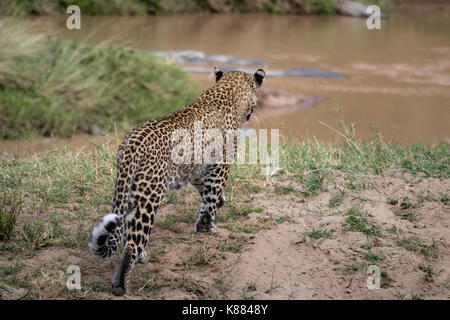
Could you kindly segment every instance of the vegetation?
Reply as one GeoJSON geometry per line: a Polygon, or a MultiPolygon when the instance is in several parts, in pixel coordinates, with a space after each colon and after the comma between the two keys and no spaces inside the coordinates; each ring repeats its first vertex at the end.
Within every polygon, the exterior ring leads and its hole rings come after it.
{"type": "MultiPolygon", "coordinates": [[[[199,203],[198,193],[192,188],[183,189],[176,193],[168,193],[161,210],[166,214],[156,220],[156,231],[149,247],[150,267],[143,270],[138,268],[133,285],[137,294],[157,297],[163,288],[182,291],[202,299],[223,297],[227,291],[226,270],[213,272],[218,293],[194,277],[197,271],[204,275],[204,268],[226,268],[229,264],[222,264],[231,255],[239,255],[260,230],[270,229],[281,224],[293,224],[299,227],[296,212],[268,210],[261,200],[253,201],[256,197],[277,197],[282,201],[289,201],[289,197],[297,199],[310,199],[323,196],[334,184],[337,191],[331,195],[331,206],[326,199],[324,210],[339,210],[346,195],[353,197],[366,187],[358,181],[367,180],[367,176],[396,174],[448,178],[450,144],[444,143],[434,146],[415,145],[406,147],[388,144],[379,141],[359,142],[349,136],[339,144],[325,144],[312,140],[283,142],[280,148],[280,170],[269,178],[261,176],[261,165],[233,165],[226,192],[229,199],[217,218],[217,223],[224,232],[219,235],[196,235],[191,233],[199,203]],[[317,195],[310,192],[309,178],[304,179],[313,169],[323,180],[317,195]],[[291,191],[280,193],[276,186],[287,182],[292,183],[291,191]],[[259,187],[265,179],[270,179],[273,191],[259,187]],[[177,256],[172,251],[182,247],[190,248],[177,256]],[[170,276],[164,272],[169,267],[175,270],[170,276]],[[353,176],[351,185],[346,181],[353,176]]],[[[5,257],[42,257],[34,263],[29,260],[27,267],[15,266],[5,260],[7,266],[0,270],[0,279],[3,283],[4,293],[16,290],[29,298],[91,298],[108,297],[105,281],[85,274],[82,291],[70,292],[65,289],[65,280],[59,278],[69,263],[74,263],[93,275],[102,273],[109,263],[99,265],[96,259],[87,257],[86,246],[93,225],[109,210],[114,185],[116,152],[119,139],[112,137],[103,145],[94,145],[93,152],[86,149],[74,150],[69,147],[28,157],[4,153],[0,155],[0,188],[3,192],[0,196],[0,250],[5,257]],[[51,266],[44,257],[48,252],[66,256],[51,260],[51,266]]],[[[343,218],[337,227],[308,227],[302,235],[305,243],[317,246],[358,232],[368,238],[356,262],[344,261],[334,269],[352,277],[359,272],[364,281],[366,265],[376,264],[385,269],[390,263],[390,257],[381,251],[375,238],[380,237],[405,251],[424,258],[424,266],[419,268],[427,281],[433,279],[435,264],[441,254],[439,248],[446,245],[442,238],[427,244],[416,235],[406,235],[396,226],[383,233],[371,214],[360,204],[330,215],[343,218]]],[[[433,201],[444,206],[448,195],[441,193],[418,194],[418,201],[433,201]]],[[[412,198],[390,199],[386,205],[400,204],[399,209],[410,207],[407,203],[417,203],[412,198]]],[[[383,269],[383,288],[391,287],[394,283],[383,269]]],[[[266,286],[276,291],[278,287],[275,282],[266,286]]],[[[391,216],[396,217],[394,207],[391,216]]]]}
{"type": "MultiPolygon", "coordinates": [[[[40,243],[47,244],[53,241],[52,231],[67,236],[61,229],[58,221],[62,218],[84,218],[88,216],[95,220],[107,210],[113,190],[115,175],[115,162],[117,141],[95,146],[94,153],[83,149],[76,151],[68,147],[29,158],[24,158],[7,154],[0,154],[0,188],[3,192],[0,207],[1,234],[0,239],[6,243],[15,237],[22,237],[34,248],[41,247],[40,243]],[[27,223],[18,229],[14,226],[25,212],[34,216],[46,211],[46,219],[41,217],[32,223],[27,223]],[[92,211],[99,212],[93,217],[88,213],[92,211]]],[[[318,170],[327,182],[333,182],[333,172],[340,171],[349,172],[353,175],[370,173],[383,174],[386,170],[394,168],[417,174],[423,174],[431,177],[448,178],[450,144],[442,143],[434,147],[421,145],[404,147],[386,144],[378,141],[366,142],[356,142],[340,146],[322,144],[315,140],[306,140],[300,143],[291,141],[281,145],[281,170],[273,177],[278,181],[289,179],[303,183],[306,191],[309,182],[299,178],[312,170],[318,170]]],[[[246,192],[258,193],[258,189],[250,187],[258,176],[261,169],[260,165],[234,165],[230,174],[230,184],[246,192]]],[[[368,214],[355,206],[343,213],[346,230],[361,232],[370,236],[378,236],[381,232],[379,228],[369,223],[368,214]]],[[[227,202],[227,212],[221,215],[218,221],[224,223],[240,218],[244,219],[252,212],[259,214],[263,211],[248,204],[242,205],[227,202]]],[[[186,213],[177,216],[169,215],[160,223],[160,227],[171,229],[178,223],[192,224],[196,218],[186,213]]],[[[166,201],[184,211],[191,211],[180,199],[169,193],[166,201]]],[[[399,244],[406,247],[428,252],[428,247],[418,246],[410,239],[399,239],[399,244]]],[[[328,237],[330,235],[317,229],[307,235],[312,238],[328,237]]],[[[302,197],[311,195],[306,193],[296,195],[302,197]]]]}
{"type": "Polygon", "coordinates": [[[369,222],[367,218],[367,214],[361,212],[357,207],[353,207],[347,211],[344,215],[346,217],[344,226],[347,231],[361,232],[367,236],[381,236],[381,233],[378,227],[372,224],[369,227],[369,222]]]}
{"type": "Polygon", "coordinates": [[[312,231],[308,232],[307,231],[304,235],[305,237],[309,237],[310,240],[313,241],[320,239],[326,239],[332,236],[332,233],[328,231],[319,229],[314,229],[313,227],[312,231]]]}
{"type": "Polygon", "coordinates": [[[190,80],[184,71],[160,58],[145,52],[131,50],[123,47],[102,45],[96,46],[63,40],[48,39],[41,36],[31,36],[29,30],[10,21],[3,20],[0,24],[0,115],[0,138],[18,138],[36,133],[43,135],[69,136],[81,131],[94,132],[111,130],[115,126],[119,129],[129,129],[140,122],[166,114],[196,99],[200,91],[190,80]]]}
{"type": "Polygon", "coordinates": [[[15,227],[18,217],[20,213],[20,203],[15,199],[8,199],[7,194],[5,189],[2,196],[0,199],[0,242],[7,242],[14,237],[15,227]]]}
{"type": "MultiPolygon", "coordinates": [[[[62,0],[58,1],[46,0],[4,0],[0,5],[0,11],[7,14],[23,15],[30,14],[39,14],[66,13],[66,10],[69,5],[79,5],[82,13],[97,15],[116,15],[153,14],[167,14],[205,11],[221,13],[232,12],[263,12],[280,14],[284,13],[309,14],[334,14],[336,11],[337,0],[306,0],[302,1],[290,0],[273,1],[269,0],[240,0],[220,1],[198,0],[119,0],[112,1],[92,0],[62,0]]],[[[388,1],[384,0],[363,1],[363,2],[380,5],[385,9],[388,5],[388,1]]]]}

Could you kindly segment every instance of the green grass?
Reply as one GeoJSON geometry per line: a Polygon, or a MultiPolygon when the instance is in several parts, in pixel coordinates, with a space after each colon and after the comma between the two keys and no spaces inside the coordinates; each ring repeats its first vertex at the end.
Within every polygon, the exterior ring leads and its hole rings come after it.
{"type": "Polygon", "coordinates": [[[433,192],[427,191],[426,192],[422,192],[417,195],[418,200],[417,204],[421,204],[425,202],[441,202],[445,204],[447,206],[450,201],[450,196],[447,194],[440,192],[436,194],[431,193],[433,192]]]}
{"type": "MultiPolygon", "coordinates": [[[[13,250],[22,244],[27,247],[37,248],[58,243],[70,247],[83,246],[88,239],[91,224],[109,211],[114,188],[117,141],[93,146],[93,151],[88,151],[84,148],[76,151],[68,147],[30,157],[21,157],[4,153],[0,153],[0,189],[3,193],[0,197],[2,236],[5,241],[0,250],[13,250]],[[12,201],[16,198],[16,208],[20,199],[20,214],[17,220],[9,219],[12,201]],[[36,235],[41,233],[46,236],[41,239],[36,235]],[[34,221],[27,225],[25,221],[34,221]]],[[[368,173],[374,174],[372,157],[379,147],[383,150],[389,150],[389,157],[380,157],[386,160],[377,164],[380,174],[389,169],[395,169],[390,174],[401,174],[407,172],[448,179],[448,169],[443,167],[448,162],[449,144],[444,143],[434,146],[395,146],[377,141],[355,142],[361,152],[345,144],[337,145],[328,145],[312,140],[284,143],[280,146],[281,162],[281,170],[272,178],[276,180],[295,180],[313,168],[320,171],[325,183],[333,181],[333,172],[344,171],[349,175],[362,176],[368,173]],[[414,170],[402,168],[402,163],[407,160],[415,162],[414,170]]],[[[264,210],[249,203],[241,203],[229,200],[217,216],[216,222],[233,231],[253,234],[257,227],[241,223],[234,225],[235,220],[245,220],[252,211],[258,217],[264,210]]],[[[381,230],[369,221],[369,215],[356,206],[343,213],[346,230],[364,233],[369,236],[381,236],[381,230]]],[[[233,165],[227,185],[235,195],[241,194],[241,190],[247,190],[242,181],[256,184],[256,180],[261,178],[259,165],[233,165]]],[[[160,224],[163,228],[178,231],[181,223],[194,224],[197,217],[198,203],[197,199],[191,199],[192,204],[182,204],[187,210],[181,210],[175,215],[168,214],[160,224]]],[[[167,202],[175,202],[179,207],[185,200],[169,194],[167,202]]],[[[418,245],[418,251],[423,250],[426,254],[431,255],[436,244],[429,248],[418,245]]],[[[415,247],[414,242],[408,245],[408,240],[398,239],[403,246],[415,247]]],[[[274,223],[290,221],[285,214],[274,223]]]]}
{"type": "Polygon", "coordinates": [[[433,239],[432,243],[429,245],[425,244],[421,239],[416,236],[410,236],[408,237],[404,237],[400,238],[400,236],[396,241],[397,245],[406,249],[410,251],[422,254],[426,259],[430,258],[437,258],[439,254],[439,245],[446,245],[444,239],[436,240],[433,239]]]}
{"type": "Polygon", "coordinates": [[[166,198],[168,203],[173,205],[177,204],[177,192],[174,190],[168,190],[165,195],[165,199],[166,198]]]}
{"type": "Polygon", "coordinates": [[[19,138],[36,134],[47,136],[70,136],[79,132],[108,131],[130,129],[137,124],[156,117],[162,116],[194,101],[200,92],[199,88],[189,79],[184,71],[160,58],[143,51],[130,50],[124,47],[103,45],[95,46],[63,40],[50,39],[30,35],[31,30],[9,20],[2,20],[0,24],[0,47],[4,48],[0,53],[0,138],[19,138]]]}
{"type": "Polygon", "coordinates": [[[439,201],[445,204],[446,205],[448,205],[450,201],[450,195],[442,193],[438,192],[440,193],[438,193],[440,197],[439,201]]]}
{"type": "Polygon", "coordinates": [[[378,263],[385,259],[380,255],[376,254],[369,250],[364,256],[364,259],[369,262],[372,263],[378,263]]]}
{"type": "Polygon", "coordinates": [[[90,290],[96,292],[102,292],[109,293],[110,291],[110,290],[109,286],[105,286],[105,284],[99,281],[93,281],[85,285],[84,290],[90,290]]]}
{"type": "MultiPolygon", "coordinates": [[[[291,216],[287,215],[281,215],[283,216],[278,216],[273,218],[276,224],[280,224],[286,222],[290,222],[291,220],[291,216]]],[[[271,217],[273,217],[272,214],[271,217]]]]}
{"type": "Polygon", "coordinates": [[[21,210],[21,202],[14,197],[17,195],[13,195],[14,198],[8,198],[7,195],[6,190],[4,190],[3,195],[0,199],[0,242],[7,242],[14,237],[16,226],[17,220],[21,210]]]}
{"type": "Polygon", "coordinates": [[[25,280],[21,277],[19,275],[23,267],[23,263],[18,263],[18,264],[7,266],[0,266],[0,288],[4,285],[16,287],[22,287],[26,288],[27,284],[25,280]]]}
{"type": "MultiPolygon", "coordinates": [[[[20,209],[7,241],[1,243],[0,252],[2,256],[32,259],[53,250],[65,252],[72,258],[83,256],[92,227],[105,213],[109,212],[114,189],[117,142],[112,136],[105,144],[75,150],[69,147],[30,156],[19,156],[0,152],[0,205],[2,216],[9,216],[14,202],[20,209]]],[[[174,246],[182,243],[191,249],[180,256],[173,267],[180,272],[174,277],[150,273],[138,279],[136,293],[156,297],[163,288],[177,288],[200,298],[214,296],[207,289],[184,274],[214,269],[232,262],[228,257],[246,250],[257,232],[268,226],[294,221],[296,210],[291,212],[268,207],[263,203],[259,206],[253,199],[258,199],[242,182],[263,186],[266,178],[260,175],[260,167],[249,165],[233,165],[226,195],[228,200],[218,213],[216,221],[224,233],[217,235],[194,235],[192,231],[199,208],[199,199],[195,189],[186,189],[167,196],[167,203],[174,203],[163,210],[171,212],[158,222],[148,248],[151,266],[166,266],[173,262],[167,261],[174,246]],[[188,227],[190,231],[186,233],[177,232],[188,227]]],[[[359,159],[370,159],[371,149],[363,146],[382,143],[378,141],[356,142],[353,150],[342,151],[350,146],[344,144],[323,144],[311,139],[300,142],[283,143],[280,148],[280,172],[266,179],[275,186],[292,179],[292,186],[303,188],[300,177],[314,169],[323,179],[322,189],[332,188],[340,198],[344,185],[332,182],[336,177],[357,176],[357,181],[364,180],[364,175],[375,174],[371,159],[365,163],[359,159]],[[347,158],[346,162],[341,164],[341,157],[347,158]]],[[[412,146],[405,147],[382,144],[382,149],[399,150],[382,165],[378,162],[379,174],[398,176],[406,172],[448,178],[448,171],[435,169],[447,161],[449,145],[444,143],[436,146],[426,146],[416,149],[431,156],[425,157],[407,152],[412,146]],[[408,171],[400,165],[407,158],[423,159],[415,163],[418,171],[408,171]]],[[[347,231],[360,232],[368,237],[358,261],[340,265],[336,270],[353,277],[358,272],[365,276],[364,270],[368,264],[389,264],[389,255],[382,256],[372,244],[371,237],[382,236],[381,230],[373,221],[371,216],[359,206],[355,206],[341,213],[344,220],[343,226],[347,231]]],[[[30,269],[26,264],[22,269],[0,269],[0,281],[14,287],[31,287],[29,297],[58,297],[65,284],[50,285],[50,276],[61,269],[45,271],[28,279],[25,275],[30,269]],[[52,287],[51,292],[39,293],[46,286],[52,287]]],[[[433,264],[441,254],[441,247],[446,245],[443,239],[427,243],[414,236],[404,238],[400,229],[390,224],[383,227],[387,238],[392,237],[398,245],[425,257],[433,269],[427,269],[428,263],[418,271],[423,273],[426,280],[434,280],[437,267],[433,264]]],[[[97,278],[92,278],[84,283],[82,291],[76,295],[69,293],[71,297],[100,297],[108,291],[104,281],[97,278]]],[[[338,233],[322,228],[312,230],[304,236],[312,242],[328,239],[338,233]]],[[[412,200],[398,199],[389,200],[392,205],[407,209],[416,204],[412,200]]],[[[436,194],[432,197],[424,195],[424,199],[445,203],[444,194],[436,194]]],[[[268,190],[267,202],[274,201],[284,196],[268,190]]],[[[394,280],[382,274],[384,286],[389,287],[394,280]]],[[[272,281],[268,290],[274,290],[278,284],[272,281]]],[[[56,265],[67,265],[66,261],[57,260],[56,265]]],[[[291,200],[291,192],[286,192],[290,196],[285,198],[291,200]]]]}
{"type": "MultiPolygon", "coordinates": [[[[94,0],[62,0],[58,1],[50,0],[3,0],[0,6],[0,11],[6,14],[24,15],[29,14],[38,14],[65,13],[66,8],[72,4],[79,5],[82,13],[98,15],[129,15],[150,13],[151,14],[167,14],[206,11],[222,13],[231,12],[264,12],[277,14],[296,13],[322,14],[327,15],[336,13],[337,0],[306,0],[302,1],[290,0],[258,0],[260,1],[246,0],[213,1],[201,0],[116,0],[112,1],[94,0]]],[[[364,1],[370,4],[379,4],[384,9],[389,7],[387,0],[364,1]]]]}
{"type": "Polygon", "coordinates": [[[342,204],[345,193],[345,191],[341,190],[339,190],[338,193],[334,194],[329,200],[328,204],[329,208],[336,208],[340,205],[342,204]]]}
{"type": "Polygon", "coordinates": [[[407,209],[398,209],[394,210],[394,214],[395,214],[401,218],[407,220],[411,222],[414,222],[418,220],[417,214],[415,210],[411,208],[407,209]]]}
{"type": "MultiPolygon", "coordinates": [[[[422,174],[427,177],[442,178],[449,178],[450,169],[450,144],[446,142],[441,142],[433,146],[422,144],[406,146],[383,142],[377,138],[369,141],[360,141],[356,139],[353,130],[341,122],[342,134],[345,138],[338,142],[330,144],[320,142],[314,138],[301,141],[287,140],[281,142],[280,151],[280,169],[273,177],[278,181],[289,182],[285,185],[275,184],[275,192],[280,195],[288,194],[303,198],[313,196],[324,189],[324,186],[331,184],[336,185],[333,174],[338,171],[344,174],[345,188],[352,191],[367,190],[375,187],[367,179],[367,174],[380,175],[392,169],[398,174],[408,173],[414,175],[422,174]]],[[[239,187],[242,192],[247,192],[250,188],[244,188],[243,185],[256,185],[257,178],[260,174],[260,166],[239,165],[231,167],[230,180],[238,182],[239,187]]],[[[333,196],[329,203],[330,208],[339,204],[346,189],[343,189],[333,196]]],[[[441,202],[446,203],[446,199],[443,195],[441,202]]]]}
{"type": "Polygon", "coordinates": [[[179,223],[183,223],[194,224],[197,219],[197,215],[196,214],[192,212],[191,214],[176,214],[178,215],[170,214],[166,215],[165,220],[157,223],[157,227],[160,228],[169,230],[173,232],[180,232],[179,225],[179,223]]]}
{"type": "Polygon", "coordinates": [[[187,267],[191,267],[208,265],[212,260],[216,258],[215,254],[210,252],[207,248],[203,247],[198,249],[187,259],[182,259],[181,263],[187,267]]]}
{"type": "Polygon", "coordinates": [[[249,293],[254,292],[258,289],[255,282],[249,282],[243,287],[242,292],[241,299],[246,300],[253,300],[255,299],[255,295],[249,293]]]}
{"type": "MultiPolygon", "coordinates": [[[[370,182],[366,182],[366,174],[372,174],[376,175],[383,174],[390,169],[394,169],[399,173],[409,173],[415,175],[422,174],[427,177],[448,178],[450,171],[450,145],[446,142],[441,142],[433,146],[422,144],[418,144],[407,146],[386,143],[378,139],[367,141],[360,141],[356,139],[353,130],[341,122],[342,134],[345,138],[339,142],[331,144],[322,143],[313,138],[299,142],[291,140],[281,142],[280,151],[280,158],[281,170],[274,175],[280,181],[288,181],[289,185],[276,185],[276,192],[281,195],[288,194],[299,196],[314,196],[328,184],[335,184],[333,173],[337,171],[351,174],[345,175],[345,187],[352,191],[365,190],[373,188],[370,182]],[[302,188],[294,187],[293,182],[300,184],[302,188]]],[[[254,177],[259,175],[260,166],[234,166],[230,174],[231,178],[253,185],[254,177]]],[[[342,193],[346,190],[342,190],[330,200],[329,207],[338,206],[342,198],[342,193]]],[[[442,196],[442,202],[446,202],[446,198],[442,196]]]]}
{"type": "Polygon", "coordinates": [[[225,222],[231,219],[234,219],[238,217],[244,217],[254,212],[257,213],[261,213],[263,209],[259,208],[256,208],[248,205],[244,206],[240,206],[227,201],[225,205],[229,210],[225,213],[218,215],[217,216],[215,221],[218,222],[225,222]]]}
{"type": "Polygon", "coordinates": [[[326,231],[327,230],[315,229],[313,227],[313,230],[309,232],[304,233],[304,236],[308,237],[310,240],[314,241],[319,239],[323,239],[324,240],[332,236],[332,232],[326,231]]]}
{"type": "Polygon", "coordinates": [[[234,234],[230,234],[227,240],[218,241],[217,248],[220,252],[232,252],[236,253],[241,252],[245,244],[247,243],[248,239],[246,236],[238,236],[234,234]]]}
{"type": "Polygon", "coordinates": [[[352,263],[350,264],[345,264],[341,267],[337,267],[332,270],[337,271],[338,271],[342,273],[344,275],[350,275],[356,272],[362,272],[366,270],[366,266],[363,264],[352,263]]]}
{"type": "Polygon", "coordinates": [[[291,194],[299,196],[300,194],[301,193],[292,186],[291,185],[287,186],[276,185],[275,188],[275,192],[276,194],[284,196],[285,195],[291,194]]]}
{"type": "Polygon", "coordinates": [[[424,295],[422,293],[418,294],[412,293],[411,296],[411,300],[424,300],[424,295]]]}
{"type": "Polygon", "coordinates": [[[336,6],[338,2],[337,0],[304,0],[303,3],[305,12],[309,13],[322,14],[327,15],[336,13],[336,6]]]}
{"type": "Polygon", "coordinates": [[[385,271],[381,271],[381,288],[385,289],[390,287],[392,285],[393,281],[393,279],[389,277],[388,273],[385,271]]]}
{"type": "Polygon", "coordinates": [[[29,247],[34,250],[44,247],[50,243],[52,235],[52,230],[50,226],[44,223],[40,220],[34,220],[32,221],[26,221],[23,226],[23,238],[29,247]]]}
{"type": "Polygon", "coordinates": [[[425,280],[430,282],[433,281],[433,277],[438,274],[430,265],[426,264],[419,264],[418,267],[424,274],[424,278],[425,280]]]}
{"type": "Polygon", "coordinates": [[[346,231],[360,232],[368,236],[373,236],[377,237],[382,236],[380,229],[375,225],[370,223],[367,218],[368,214],[360,211],[358,207],[352,207],[344,213],[345,219],[344,227],[346,231]]]}
{"type": "Polygon", "coordinates": [[[146,13],[147,7],[146,1],[134,0],[116,0],[112,1],[94,0],[62,0],[58,1],[52,0],[3,0],[0,6],[0,8],[4,14],[13,15],[40,14],[52,14],[56,13],[65,14],[67,7],[72,4],[80,6],[81,12],[86,14],[109,15],[113,15],[142,14],[146,13]]]}
{"type": "Polygon", "coordinates": [[[399,199],[389,198],[387,199],[387,203],[391,205],[396,206],[393,211],[395,215],[399,216],[402,219],[407,220],[411,222],[415,222],[418,221],[418,215],[415,209],[426,199],[430,199],[428,194],[427,197],[422,197],[419,195],[419,199],[417,203],[414,203],[407,197],[399,199]]]}
{"type": "Polygon", "coordinates": [[[327,177],[330,171],[337,170],[354,173],[367,173],[380,174],[390,168],[398,168],[413,174],[422,173],[429,177],[449,178],[450,169],[450,149],[448,143],[442,142],[434,146],[417,144],[404,147],[394,144],[388,144],[376,139],[369,141],[357,141],[353,135],[347,135],[348,140],[344,140],[339,144],[328,145],[309,138],[299,143],[292,143],[281,152],[281,161],[284,165],[284,171],[291,174],[302,183],[303,175],[298,173],[315,171],[317,176],[327,177]]]}

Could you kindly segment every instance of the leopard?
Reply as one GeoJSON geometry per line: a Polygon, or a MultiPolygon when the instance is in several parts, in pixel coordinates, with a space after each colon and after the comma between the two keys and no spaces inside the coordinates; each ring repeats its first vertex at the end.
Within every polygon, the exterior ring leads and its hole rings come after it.
{"type": "Polygon", "coordinates": [[[146,249],[155,220],[155,216],[167,190],[180,188],[187,185],[193,185],[200,196],[201,204],[194,232],[200,233],[219,232],[218,227],[214,223],[217,210],[223,206],[226,201],[224,193],[225,185],[229,174],[231,163],[218,156],[226,149],[233,151],[226,155],[233,157],[238,145],[239,134],[231,135],[222,148],[214,149],[211,154],[221,160],[209,162],[192,160],[195,156],[195,147],[205,148],[209,139],[225,134],[225,131],[238,132],[249,119],[257,106],[257,99],[259,90],[265,77],[265,70],[259,69],[253,74],[242,71],[223,71],[215,67],[211,74],[215,79],[214,85],[207,89],[193,102],[161,118],[149,120],[139,125],[127,134],[118,147],[116,169],[116,178],[111,212],[104,216],[94,227],[88,245],[91,253],[100,258],[111,257],[123,243],[122,252],[111,282],[111,291],[113,295],[120,296],[127,294],[132,271],[137,263],[145,263],[150,259],[146,249]],[[173,137],[175,132],[181,133],[182,138],[193,135],[195,141],[182,150],[173,151],[182,144],[173,137]],[[203,139],[195,139],[196,127],[201,126],[201,132],[212,132],[203,139]],[[178,161],[174,155],[182,156],[183,161],[178,161]]]}

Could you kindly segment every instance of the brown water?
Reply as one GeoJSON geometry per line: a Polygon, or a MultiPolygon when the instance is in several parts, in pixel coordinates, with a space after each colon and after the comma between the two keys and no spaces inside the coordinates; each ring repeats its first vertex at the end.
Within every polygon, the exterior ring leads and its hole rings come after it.
{"type": "MultiPolygon", "coordinates": [[[[382,30],[368,30],[364,19],[355,18],[251,14],[247,15],[232,14],[216,15],[209,14],[129,17],[96,17],[82,16],[81,30],[68,31],[65,27],[65,20],[60,17],[44,17],[33,19],[37,31],[55,32],[61,37],[94,43],[107,41],[143,50],[198,50],[210,54],[229,54],[268,61],[271,65],[265,69],[316,68],[348,74],[346,79],[318,78],[266,78],[264,86],[302,94],[323,96],[327,99],[310,109],[281,114],[262,114],[259,125],[254,119],[249,125],[281,129],[283,135],[291,134],[299,138],[309,135],[327,141],[336,134],[319,121],[337,128],[337,120],[342,117],[347,123],[355,123],[357,138],[366,139],[373,137],[370,127],[375,127],[384,133],[386,140],[393,140],[403,144],[424,141],[430,143],[450,139],[450,12],[423,12],[393,13],[389,20],[382,20],[382,30]],[[336,109],[341,109],[341,114],[336,113],[336,109]]],[[[206,74],[190,74],[203,88],[212,85],[206,74]]]]}

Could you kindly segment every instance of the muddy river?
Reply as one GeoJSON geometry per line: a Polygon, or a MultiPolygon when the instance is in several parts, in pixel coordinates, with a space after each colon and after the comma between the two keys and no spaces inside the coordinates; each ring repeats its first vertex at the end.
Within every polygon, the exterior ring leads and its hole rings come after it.
{"type": "MultiPolygon", "coordinates": [[[[450,12],[393,12],[388,20],[381,20],[381,30],[369,30],[364,19],[335,16],[330,17],[253,14],[249,15],[231,14],[220,15],[206,14],[162,16],[116,17],[96,17],[82,16],[81,30],[66,30],[64,17],[40,17],[31,19],[37,31],[56,33],[60,37],[94,43],[107,42],[125,45],[142,50],[155,51],[178,50],[197,50],[209,55],[226,54],[268,61],[267,69],[313,68],[346,74],[346,78],[267,77],[263,86],[311,96],[321,96],[326,98],[312,108],[279,113],[262,112],[258,118],[251,121],[248,126],[281,129],[282,135],[292,135],[299,139],[308,136],[314,136],[326,142],[337,135],[324,124],[337,128],[339,118],[355,125],[357,137],[361,139],[373,138],[372,127],[382,131],[387,141],[394,141],[404,144],[420,142],[432,143],[443,140],[450,140],[450,12]]],[[[213,84],[206,73],[191,73],[192,78],[205,88],[213,84]]]]}

